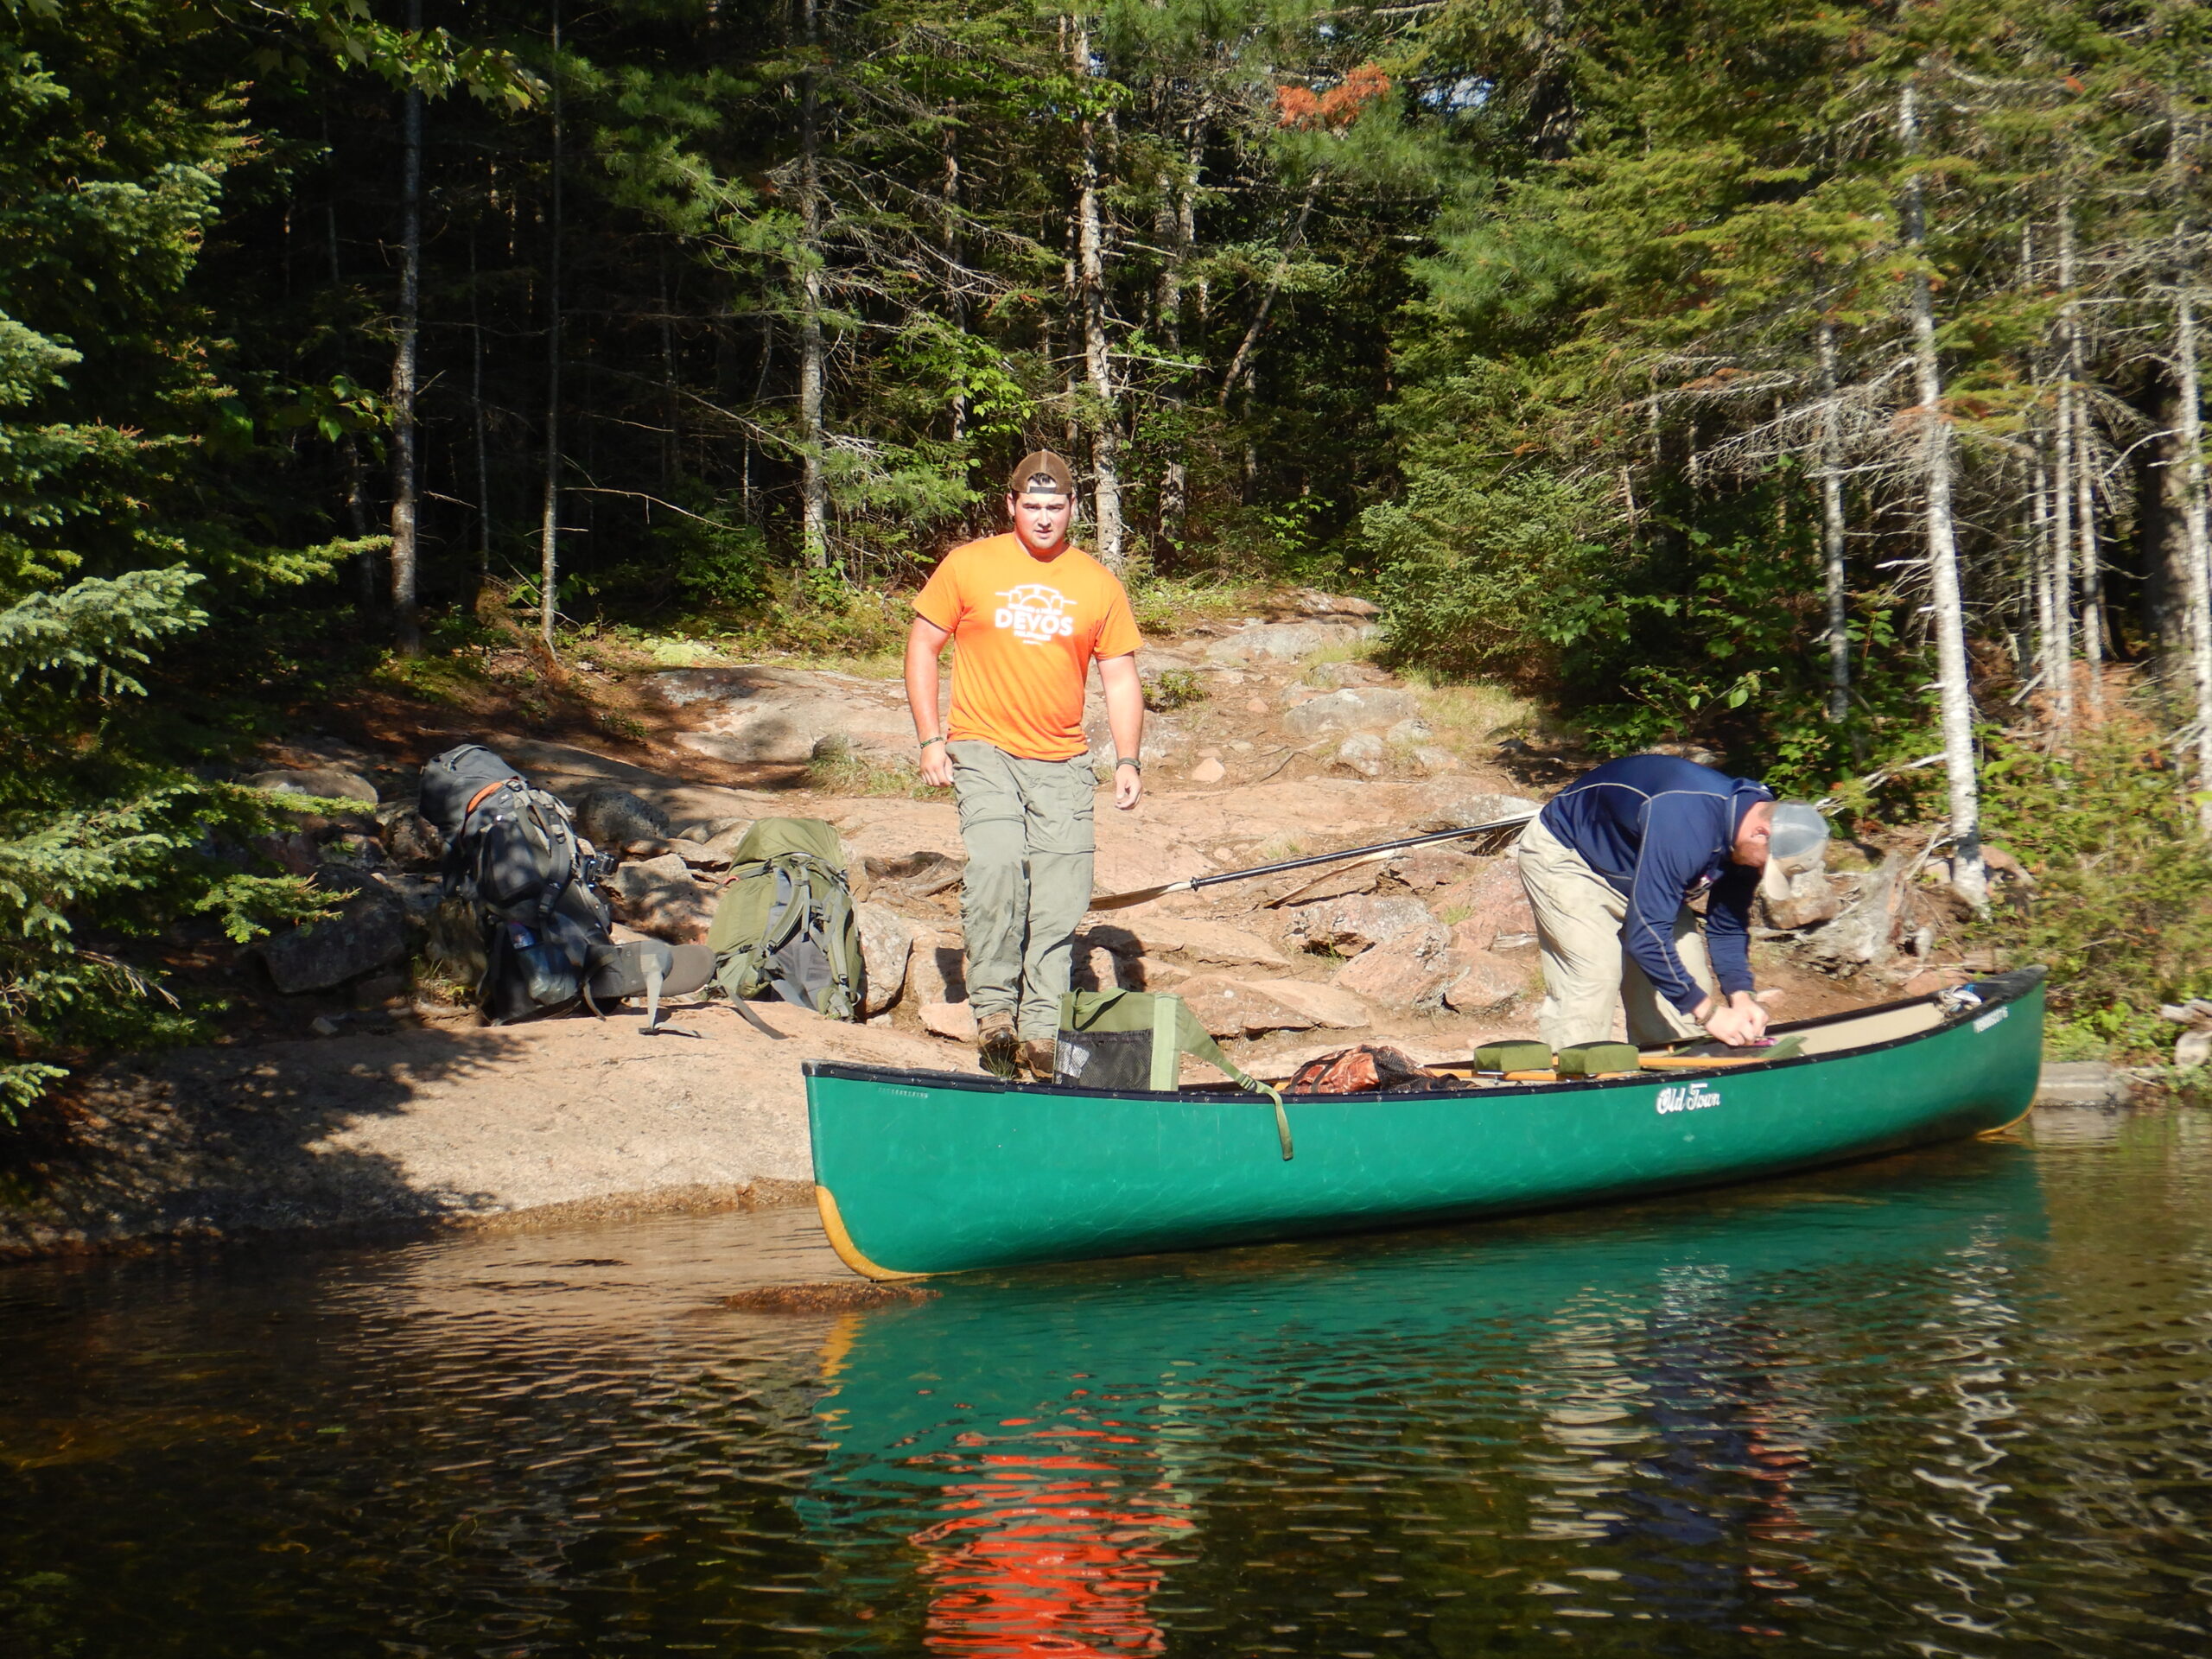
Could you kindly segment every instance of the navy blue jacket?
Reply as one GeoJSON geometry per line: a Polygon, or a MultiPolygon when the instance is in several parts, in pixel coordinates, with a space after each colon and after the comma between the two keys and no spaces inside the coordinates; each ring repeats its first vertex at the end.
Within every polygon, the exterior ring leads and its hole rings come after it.
{"type": "Polygon", "coordinates": [[[1555,796],[1540,815],[1543,825],[1629,899],[1624,947],[1663,997],[1686,1014],[1706,995],[1681,963],[1672,937],[1677,914],[1687,899],[1710,887],[1703,931],[1714,975],[1724,995],[1753,988],[1748,951],[1749,913],[1760,873],[1731,861],[1736,830],[1751,804],[1775,798],[1765,785],[1668,755],[1640,754],[1607,762],[1555,796]]]}

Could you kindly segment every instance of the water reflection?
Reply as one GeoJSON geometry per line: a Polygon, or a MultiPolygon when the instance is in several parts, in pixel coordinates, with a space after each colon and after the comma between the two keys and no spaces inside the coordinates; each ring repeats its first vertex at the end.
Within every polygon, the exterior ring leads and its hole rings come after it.
{"type": "MultiPolygon", "coordinates": [[[[1001,1654],[1155,1652],[1166,1624],[1292,1652],[1279,1638],[1321,1634],[1397,1641],[1471,1594],[1510,1624],[1648,1618],[1719,1634],[1776,1633],[1815,1565],[1808,1552],[1850,1510],[1836,1491],[1854,1471],[1822,1467],[1849,1405],[1823,1372],[1863,1306],[1932,1273],[1969,1278],[1994,1236],[2031,1249],[2043,1228],[2033,1159],[2008,1150],[1961,1172],[1833,1177],[1817,1191],[1652,1210],[1626,1226],[1575,1217],[1458,1234],[1158,1262],[1140,1286],[1102,1268],[950,1285],[939,1303],[876,1314],[841,1332],[823,1413],[832,1453],[805,1506],[824,1549],[875,1563],[897,1539],[928,1593],[925,1642],[938,1651],[1001,1654]],[[1233,1560],[1237,1579],[1288,1573],[1281,1592],[1308,1605],[1287,1619],[1228,1608],[1207,1581],[1233,1560]],[[1554,1573],[1471,1566],[1533,1547],[1573,1564],[1554,1573]]],[[[1995,1361],[1965,1329],[1951,1357],[1985,1370],[1995,1361]]]]}
{"type": "Polygon", "coordinates": [[[813,1272],[804,1217],[683,1222],[305,1258],[277,1255],[0,1274],[0,1652],[32,1656],[458,1654],[1458,1655],[1568,1641],[1589,1654],[1736,1656],[1750,1643],[1858,1654],[2201,1654],[2212,1565],[2212,1115],[2126,1123],[2109,1143],[1967,1147],[1765,1188],[1499,1225],[947,1282],[937,1301],[831,1319],[734,1315],[718,1300],[748,1280],[813,1272]]]}

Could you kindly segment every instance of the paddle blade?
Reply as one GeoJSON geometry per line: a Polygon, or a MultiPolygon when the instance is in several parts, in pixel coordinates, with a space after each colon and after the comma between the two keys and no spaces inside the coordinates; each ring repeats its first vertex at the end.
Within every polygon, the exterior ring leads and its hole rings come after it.
{"type": "Polygon", "coordinates": [[[1116,894],[1094,896],[1087,907],[1093,912],[1115,910],[1148,902],[1174,893],[1191,890],[1191,883],[1185,880],[1116,894]]]}

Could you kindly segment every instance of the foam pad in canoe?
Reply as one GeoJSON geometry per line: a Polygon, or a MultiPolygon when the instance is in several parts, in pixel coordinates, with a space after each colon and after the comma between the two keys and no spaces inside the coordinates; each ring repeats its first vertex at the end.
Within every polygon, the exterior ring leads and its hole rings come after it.
{"type": "Polygon", "coordinates": [[[1558,1052],[1556,1068],[1561,1077],[1585,1077],[1639,1070],[1642,1055],[1634,1046],[1624,1043],[1605,1041],[1569,1046],[1558,1052]]]}
{"type": "Polygon", "coordinates": [[[1794,1033],[1763,1045],[1730,1046],[1715,1041],[1697,1043],[1666,1054],[1643,1057],[1642,1063],[1646,1069],[1687,1069],[1700,1065],[1764,1064],[1797,1057],[1803,1048],[1803,1038],[1794,1033]]]}
{"type": "Polygon", "coordinates": [[[1551,1049],[1541,1042],[1522,1039],[1504,1039],[1480,1044],[1473,1052],[1473,1067],[1477,1071],[1498,1072],[1550,1069],[1553,1058],[1551,1049]]]}

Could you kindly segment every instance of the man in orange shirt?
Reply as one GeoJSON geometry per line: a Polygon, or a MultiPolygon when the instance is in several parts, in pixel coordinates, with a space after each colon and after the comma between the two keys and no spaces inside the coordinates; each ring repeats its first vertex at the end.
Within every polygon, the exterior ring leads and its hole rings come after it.
{"type": "Polygon", "coordinates": [[[1065,540],[1075,499],[1071,470],[1060,456],[1043,450],[1026,457],[1013,474],[1007,505],[1014,531],[966,543],[947,553],[918,597],[906,652],[906,683],[927,783],[955,788],[967,855],[963,904],[968,989],[985,1069],[1011,1077],[1023,1064],[1038,1077],[1051,1077],[1060,998],[1070,988],[1071,938],[1092,895],[1094,779],[1083,728],[1085,685],[1091,661],[1097,661],[1116,751],[1115,806],[1130,810],[1141,797],[1142,694],[1135,660],[1139,636],[1123,588],[1107,569],[1065,540]],[[939,655],[949,638],[956,645],[949,732],[938,730],[939,655]]]}

